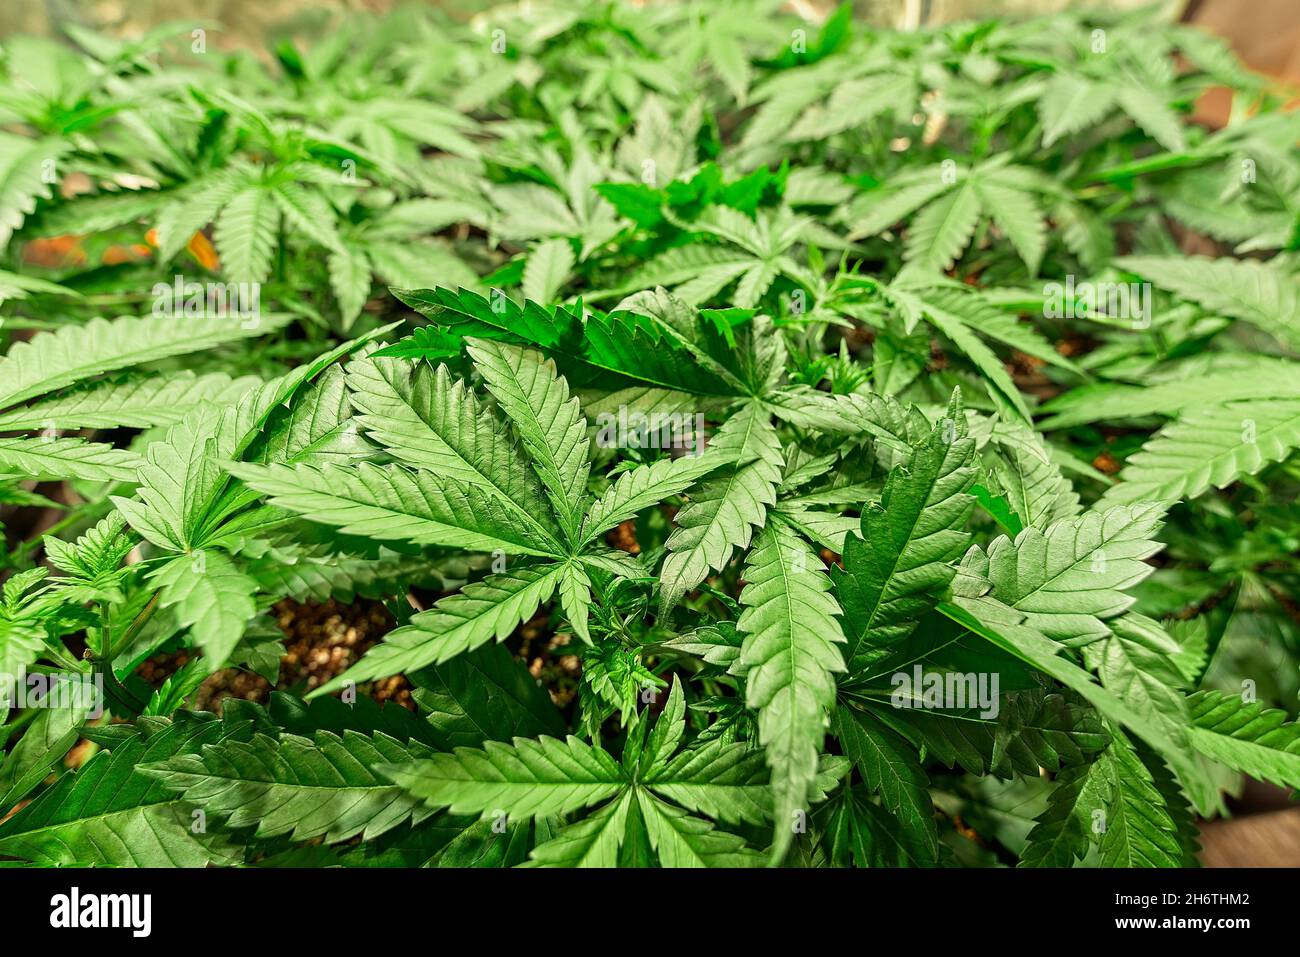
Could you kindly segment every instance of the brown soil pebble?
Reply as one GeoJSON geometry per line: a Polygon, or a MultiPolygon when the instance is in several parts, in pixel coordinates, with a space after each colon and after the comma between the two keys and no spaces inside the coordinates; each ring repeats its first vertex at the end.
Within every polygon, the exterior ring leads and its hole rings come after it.
{"type": "MultiPolygon", "coordinates": [[[[274,687],[262,677],[240,668],[227,668],[213,674],[200,686],[194,700],[194,708],[220,713],[222,700],[231,697],[265,703],[273,689],[306,693],[344,672],[393,627],[393,619],[381,603],[362,601],[347,606],[332,600],[324,603],[301,603],[285,600],[273,607],[278,626],[286,633],[285,653],[280,662],[280,678],[274,687]]],[[[411,710],[414,706],[409,685],[403,676],[395,676],[360,686],[359,690],[380,701],[393,701],[411,710]]],[[[189,660],[187,651],[156,656],[143,663],[137,674],[154,688],[189,660]]]]}
{"type": "Polygon", "coordinates": [[[557,707],[564,709],[575,701],[581,679],[581,661],[576,655],[564,653],[572,637],[568,634],[551,632],[546,613],[540,613],[519,629],[511,643],[520,642],[515,654],[526,663],[530,674],[542,684],[557,707]]]}
{"type": "Polygon", "coordinates": [[[640,554],[640,546],[636,538],[635,530],[636,526],[635,520],[626,520],[618,525],[607,534],[606,541],[611,546],[634,555],[640,554]]]}
{"type": "MultiPolygon", "coordinates": [[[[287,636],[278,683],[273,687],[262,677],[240,668],[225,668],[206,679],[195,696],[193,708],[220,713],[224,699],[234,697],[261,703],[269,699],[272,689],[304,694],[347,670],[394,626],[394,620],[381,603],[360,600],[351,606],[332,601],[319,604],[284,600],[274,607],[277,623],[287,636]]],[[[581,678],[581,662],[577,655],[565,652],[572,636],[552,631],[547,613],[541,612],[519,629],[509,642],[512,650],[544,686],[557,706],[565,709],[575,702],[581,678]]],[[[414,711],[415,705],[408,680],[400,675],[360,685],[357,690],[380,702],[391,701],[414,711]]],[[[142,664],[136,674],[154,688],[188,661],[188,651],[153,656],[142,664]]]]}
{"type": "Polygon", "coordinates": [[[1009,367],[1013,380],[1021,390],[1035,396],[1040,402],[1044,402],[1056,396],[1061,390],[1053,381],[1044,374],[1043,369],[1046,364],[1044,360],[1012,349],[1012,360],[1009,367]]]}
{"type": "Polygon", "coordinates": [[[1105,474],[1110,475],[1116,474],[1122,469],[1120,464],[1109,451],[1103,450],[1094,459],[1092,463],[1093,467],[1105,474]]]}

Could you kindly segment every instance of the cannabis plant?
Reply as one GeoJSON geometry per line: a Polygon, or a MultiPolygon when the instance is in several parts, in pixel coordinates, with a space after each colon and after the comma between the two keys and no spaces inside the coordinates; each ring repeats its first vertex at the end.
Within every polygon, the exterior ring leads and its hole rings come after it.
{"type": "Polygon", "coordinates": [[[1300,787],[1300,508],[1299,117],[1214,38],[1146,12],[955,24],[902,34],[855,26],[847,6],[812,25],[763,0],[632,7],[602,2],[500,8],[465,24],[422,10],[350,21],[312,45],[279,42],[265,56],[209,50],[204,30],[181,24],[126,43],[77,30],[64,41],[5,40],[0,98],[0,522],[0,672],[3,696],[0,857],[17,864],[139,866],[1193,866],[1199,820],[1223,814],[1245,778],[1300,787]],[[284,675],[287,612],[328,601],[340,617],[381,614],[384,633],[309,682],[284,675]],[[1234,91],[1234,111],[1221,129],[1191,123],[1194,101],[1213,85],[1234,91]],[[261,693],[214,700],[210,690],[239,672],[259,676],[261,693]]]}

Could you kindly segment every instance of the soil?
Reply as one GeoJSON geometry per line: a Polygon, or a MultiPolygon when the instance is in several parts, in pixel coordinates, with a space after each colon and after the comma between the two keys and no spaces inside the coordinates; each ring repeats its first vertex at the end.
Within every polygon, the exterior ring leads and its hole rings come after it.
{"type": "MultiPolygon", "coordinates": [[[[281,659],[279,680],[273,685],[264,678],[241,668],[225,668],[211,675],[197,690],[193,708],[220,713],[222,701],[230,697],[265,703],[273,689],[305,694],[345,671],[395,625],[392,617],[380,602],[360,600],[349,606],[332,600],[322,603],[302,603],[286,600],[273,607],[278,626],[286,633],[285,653],[281,659]]],[[[414,709],[410,686],[404,677],[396,676],[361,686],[361,691],[380,701],[392,701],[409,709],[414,709]]],[[[158,655],[142,664],[138,675],[154,688],[189,659],[188,651],[158,655]]]]}
{"type": "MultiPolygon", "coordinates": [[[[281,658],[279,680],[273,685],[263,677],[241,668],[227,668],[214,673],[199,687],[189,708],[220,713],[223,701],[232,697],[264,704],[274,690],[305,694],[343,673],[395,626],[394,618],[381,603],[361,599],[349,606],[332,600],[324,603],[305,603],[285,599],[274,607],[277,623],[286,634],[285,653],[281,658]]],[[[582,671],[579,657],[565,652],[572,636],[554,631],[544,611],[519,628],[507,643],[560,708],[567,709],[576,699],[582,671]]],[[[358,685],[358,691],[380,702],[391,702],[415,711],[411,683],[400,675],[358,685]]],[[[142,664],[137,674],[152,687],[157,687],[191,657],[188,651],[156,655],[142,664]]]]}

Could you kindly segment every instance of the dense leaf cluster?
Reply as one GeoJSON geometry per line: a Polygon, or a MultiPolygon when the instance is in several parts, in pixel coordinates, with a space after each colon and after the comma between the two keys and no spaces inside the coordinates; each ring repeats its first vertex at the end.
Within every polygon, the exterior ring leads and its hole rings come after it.
{"type": "Polygon", "coordinates": [[[79,32],[66,44],[13,37],[0,59],[0,521],[0,675],[51,674],[100,683],[104,708],[4,701],[0,858],[39,865],[650,866],[1188,866],[1197,854],[1196,817],[1218,813],[1242,776],[1299,787],[1300,298],[1300,118],[1210,36],[1142,14],[960,24],[905,33],[863,29],[844,8],[816,26],[758,0],[660,5],[527,4],[461,24],[424,10],[352,22],[307,49],[283,42],[265,57],[209,51],[187,24],[127,43],[79,32]],[[284,647],[272,608],[282,601],[385,601],[396,626],[329,683],[195,711],[195,692],[217,671],[242,668],[276,682],[284,647]],[[573,700],[538,681],[515,651],[528,624],[580,662],[573,700]],[[1232,122],[1214,132],[1188,121],[1197,95],[1218,84],[1236,91],[1232,122]],[[372,683],[399,675],[412,689],[416,711],[369,699],[372,683]],[[252,312],[215,305],[214,285],[257,291],[252,312]],[[180,650],[185,664],[155,687],[140,666],[180,650]]]}

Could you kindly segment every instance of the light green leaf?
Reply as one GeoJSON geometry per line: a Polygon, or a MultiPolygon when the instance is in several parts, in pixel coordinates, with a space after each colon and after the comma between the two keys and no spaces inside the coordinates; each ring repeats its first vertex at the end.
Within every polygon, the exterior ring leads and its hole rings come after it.
{"type": "Polygon", "coordinates": [[[70,149],[70,143],[54,138],[30,138],[9,133],[0,133],[0,251],[4,250],[13,234],[22,227],[25,217],[34,212],[38,199],[49,199],[53,197],[51,173],[57,174],[57,166],[63,154],[70,149]]]}
{"type": "Polygon", "coordinates": [[[286,316],[263,316],[258,324],[251,325],[225,318],[199,318],[143,317],[112,320],[93,319],[83,325],[64,325],[55,332],[38,334],[28,341],[14,344],[0,363],[0,407],[5,407],[71,385],[84,382],[95,375],[172,356],[200,351],[224,343],[272,332],[290,319],[286,316]]]}
{"type": "Polygon", "coordinates": [[[568,383],[556,373],[554,364],[533,351],[490,340],[466,339],[468,350],[489,388],[516,429],[552,504],[562,528],[571,541],[576,537],[587,495],[586,484],[590,466],[586,419],[582,417],[578,399],[569,397],[568,383]]]}
{"type": "Polygon", "coordinates": [[[371,357],[354,361],[347,366],[348,382],[359,425],[400,460],[420,469],[480,487],[510,513],[512,520],[528,528],[534,538],[555,541],[559,534],[539,483],[505,427],[461,382],[453,380],[444,365],[434,372],[402,360],[371,357]]]}
{"type": "Polygon", "coordinates": [[[133,452],[77,438],[41,437],[0,438],[0,468],[9,468],[35,479],[46,481],[73,479],[114,482],[134,482],[143,460],[133,452]]]}
{"type": "Polygon", "coordinates": [[[1207,309],[1254,324],[1293,349],[1300,349],[1300,284],[1277,265],[1250,260],[1220,259],[1190,257],[1126,256],[1116,260],[1115,265],[1144,277],[1185,299],[1199,303],[1207,309]]]}
{"type": "Polygon", "coordinates": [[[269,274],[273,255],[276,247],[280,210],[273,191],[261,185],[249,185],[237,192],[226,204],[217,221],[214,234],[224,274],[235,282],[264,282],[269,274]]]}
{"type": "Polygon", "coordinates": [[[1014,541],[1002,536],[988,546],[988,574],[996,598],[1026,615],[1026,624],[1057,640],[1084,642],[1110,634],[1103,620],[1116,617],[1132,605],[1135,599],[1124,592],[1150,575],[1155,569],[1144,561],[1162,547],[1154,538],[1163,516],[1163,508],[1155,503],[1129,506],[1117,506],[1054,523],[1045,530],[1027,526],[1014,541]]]}
{"type": "Polygon", "coordinates": [[[710,447],[734,458],[735,464],[723,470],[717,477],[701,485],[692,495],[690,502],[676,514],[677,527],[665,542],[668,553],[660,572],[661,614],[665,614],[690,590],[729,561],[735,549],[747,547],[754,530],[764,522],[767,508],[775,503],[782,461],[779,439],[763,408],[754,402],[732,416],[715,435],[710,447]]]}
{"type": "Polygon", "coordinates": [[[1114,104],[1114,92],[1111,87],[1068,73],[1058,73],[1049,80],[1038,103],[1044,148],[1050,146],[1059,139],[1089,127],[1104,117],[1114,104]]]}
{"type": "Polygon", "coordinates": [[[533,739],[515,738],[513,746],[489,740],[482,749],[457,748],[454,753],[439,753],[411,763],[380,765],[376,770],[431,807],[444,807],[458,814],[506,814],[516,818],[549,816],[568,813],[597,803],[620,792],[626,784],[622,769],[606,752],[571,736],[564,740],[548,737],[533,739]]]}
{"type": "Polygon", "coordinates": [[[196,751],[205,743],[217,742],[225,730],[220,721],[191,719],[163,725],[147,737],[137,731],[110,750],[97,753],[79,771],[66,775],[0,826],[0,854],[44,866],[195,867],[240,864],[242,855],[217,828],[192,830],[194,806],[176,797],[166,787],[139,771],[137,765],[164,760],[179,753],[196,751]]]}
{"type": "Polygon", "coordinates": [[[196,644],[202,649],[214,668],[223,665],[243,635],[245,628],[256,612],[255,596],[258,584],[238,569],[230,557],[221,552],[200,550],[173,558],[150,573],[149,579],[159,587],[159,602],[163,608],[173,608],[179,624],[190,629],[196,644]]]}
{"type": "Polygon", "coordinates": [[[543,241],[534,247],[528,256],[523,273],[522,290],[525,299],[544,305],[552,303],[570,275],[576,259],[569,241],[561,238],[554,238],[543,241]]]}
{"type": "Polygon", "coordinates": [[[1222,488],[1242,477],[1258,473],[1268,465],[1282,460],[1300,445],[1300,399],[1242,401],[1191,409],[1160,431],[1126,462],[1118,483],[1107,489],[1102,502],[1115,504],[1142,501],[1172,502],[1193,499],[1212,488],[1222,488]]]}
{"type": "Polygon", "coordinates": [[[842,568],[831,569],[838,599],[845,610],[846,655],[851,673],[856,673],[869,656],[911,634],[919,617],[936,603],[956,572],[952,566],[971,540],[964,526],[975,504],[969,490],[975,479],[975,443],[969,436],[965,417],[954,401],[948,418],[936,425],[906,465],[895,466],[888,477],[880,501],[863,509],[860,534],[845,537],[842,568]]]}
{"type": "Polygon", "coordinates": [[[1192,724],[1190,739],[1193,747],[1217,761],[1257,779],[1292,788],[1300,787],[1300,724],[1287,720],[1286,711],[1265,708],[1260,702],[1247,702],[1239,695],[1230,695],[1215,691],[1202,691],[1188,698],[1192,724]]]}
{"type": "Polygon", "coordinates": [[[321,467],[227,463],[228,471],[268,497],[269,503],[315,521],[340,528],[344,533],[384,540],[399,540],[479,551],[541,556],[556,553],[554,542],[521,525],[483,488],[425,471],[411,471],[399,466],[377,466],[363,461],[354,467],[328,465],[321,467]]]}
{"type": "Polygon", "coordinates": [[[360,314],[370,294],[372,280],[370,264],[363,250],[346,244],[330,251],[327,261],[331,288],[337,302],[343,329],[348,330],[360,314]]]}
{"type": "Polygon", "coordinates": [[[548,841],[537,846],[531,853],[531,863],[536,866],[613,868],[619,865],[619,849],[623,843],[629,807],[635,800],[634,793],[629,789],[617,800],[605,805],[578,821],[564,827],[548,841]]]}
{"type": "Polygon", "coordinates": [[[116,381],[104,380],[80,389],[32,403],[0,415],[0,430],[38,429],[129,428],[147,428],[172,425],[200,406],[233,404],[259,381],[252,377],[233,379],[222,372],[196,376],[187,370],[160,375],[116,381]]]}
{"type": "Polygon", "coordinates": [[[636,796],[652,846],[658,855],[661,865],[668,868],[703,867],[758,867],[763,861],[762,855],[746,847],[742,838],[716,829],[707,821],[692,816],[682,810],[662,802],[643,790],[637,790],[636,796]]]}
{"type": "Polygon", "coordinates": [[[980,217],[981,207],[979,196],[973,185],[968,182],[951,190],[927,206],[911,221],[907,233],[904,256],[909,261],[919,261],[939,271],[947,270],[960,256],[970,241],[980,217]]]}
{"type": "Polygon", "coordinates": [[[358,835],[368,841],[413,818],[417,822],[432,812],[421,809],[420,802],[373,770],[381,765],[404,762],[430,754],[429,749],[415,741],[405,745],[383,733],[367,735],[349,729],[340,735],[321,730],[311,739],[287,734],[278,739],[259,733],[250,741],[230,740],[204,746],[200,752],[179,755],[164,762],[142,765],[140,770],[232,828],[252,828],[259,839],[287,835],[294,840],[323,839],[324,843],[335,843],[358,835]]]}
{"type": "Polygon", "coordinates": [[[846,640],[836,617],[841,610],[830,593],[831,584],[818,556],[786,526],[773,521],[761,532],[746,562],[740,601],[744,608],[736,624],[745,637],[740,660],[746,671],[746,705],[758,712],[759,736],[771,768],[776,828],[772,859],[779,862],[791,843],[794,814],[808,812],[808,800],[835,691],[835,674],[845,670],[839,647],[846,640]]]}
{"type": "Polygon", "coordinates": [[[582,540],[589,543],[613,527],[671,496],[682,493],[701,477],[727,463],[727,453],[715,445],[705,454],[662,459],[624,472],[618,476],[605,493],[593,503],[584,520],[582,540]]]}
{"type": "Polygon", "coordinates": [[[443,598],[429,610],[413,616],[408,624],[388,633],[380,644],[373,646],[353,668],[315,691],[313,695],[332,692],[350,682],[360,682],[416,670],[427,665],[443,662],[492,640],[502,641],[535,613],[539,605],[548,600],[559,585],[565,565],[545,565],[509,571],[466,586],[462,591],[443,598]]]}

